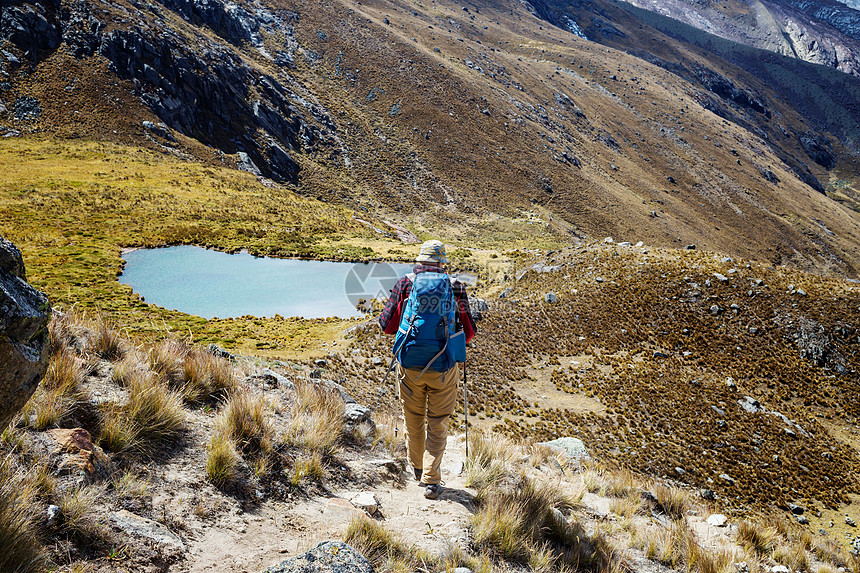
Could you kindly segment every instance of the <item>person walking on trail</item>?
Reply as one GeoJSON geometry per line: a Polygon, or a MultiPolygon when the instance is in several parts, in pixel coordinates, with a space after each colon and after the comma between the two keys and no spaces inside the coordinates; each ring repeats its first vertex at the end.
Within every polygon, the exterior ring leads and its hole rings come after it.
{"type": "Polygon", "coordinates": [[[456,403],[460,364],[465,362],[465,345],[477,333],[464,285],[449,276],[443,266],[447,262],[445,245],[436,239],[422,244],[413,272],[400,279],[395,285],[378,321],[385,333],[395,335],[393,364],[397,362],[397,376],[406,429],[407,455],[416,479],[425,486],[424,497],[435,500],[442,491],[441,463],[447,440],[447,425],[456,403]]]}

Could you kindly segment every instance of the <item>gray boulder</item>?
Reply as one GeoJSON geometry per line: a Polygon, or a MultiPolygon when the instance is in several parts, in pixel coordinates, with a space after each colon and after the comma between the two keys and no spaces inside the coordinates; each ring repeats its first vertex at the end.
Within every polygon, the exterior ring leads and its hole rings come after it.
{"type": "Polygon", "coordinates": [[[329,380],[322,380],[323,385],[332,390],[337,391],[341,398],[347,406],[352,405],[357,405],[356,401],[346,390],[343,386],[333,381],[329,380]]]}
{"type": "Polygon", "coordinates": [[[14,416],[33,394],[46,371],[49,347],[47,326],[50,315],[50,306],[46,296],[33,288],[26,282],[23,261],[20,251],[10,242],[0,237],[0,366],[0,431],[5,428],[14,416]]]}
{"type": "Polygon", "coordinates": [[[374,569],[367,559],[355,551],[351,546],[339,541],[325,541],[303,554],[284,561],[280,564],[267,569],[264,573],[374,573],[374,569]]]}
{"type": "Polygon", "coordinates": [[[355,403],[346,403],[344,411],[344,421],[349,425],[355,425],[366,422],[373,423],[371,410],[368,408],[355,403]]]}
{"type": "Polygon", "coordinates": [[[738,404],[748,413],[755,413],[765,411],[759,402],[753,398],[749,396],[745,396],[743,400],[738,400],[738,404]]]}
{"type": "Polygon", "coordinates": [[[290,390],[294,389],[294,384],[285,376],[268,368],[265,368],[260,376],[264,382],[272,386],[290,390]]]}
{"type": "Polygon", "coordinates": [[[589,460],[590,456],[584,444],[580,439],[571,437],[563,437],[538,444],[565,453],[570,460],[589,460]]]}
{"type": "Polygon", "coordinates": [[[472,316],[476,321],[482,320],[483,316],[489,309],[489,305],[485,300],[478,297],[469,295],[468,297],[469,303],[470,308],[472,316]]]}
{"type": "Polygon", "coordinates": [[[113,525],[118,529],[133,537],[140,537],[148,540],[157,545],[180,552],[184,552],[186,547],[183,541],[162,524],[137,515],[125,510],[121,510],[112,513],[108,516],[113,525]]]}

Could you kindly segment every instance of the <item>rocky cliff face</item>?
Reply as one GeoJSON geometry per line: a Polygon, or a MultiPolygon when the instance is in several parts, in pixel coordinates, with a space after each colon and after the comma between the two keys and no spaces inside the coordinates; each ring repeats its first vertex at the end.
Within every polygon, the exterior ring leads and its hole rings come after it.
{"type": "Polygon", "coordinates": [[[25,279],[25,270],[20,251],[10,242],[0,237],[0,430],[6,427],[13,417],[32,395],[44,375],[47,365],[48,340],[47,327],[50,311],[47,298],[28,284],[25,279]]]}
{"type": "Polygon", "coordinates": [[[82,1],[61,5],[60,0],[44,0],[32,3],[16,2],[0,10],[0,36],[8,38],[24,55],[18,66],[41,60],[64,43],[79,58],[99,54],[108,60],[117,77],[134,82],[135,93],[168,127],[229,154],[242,153],[246,167],[279,182],[296,182],[299,168],[292,154],[334,150],[336,155],[341,154],[331,118],[286,72],[293,63],[298,44],[293,40],[290,19],[296,15],[282,10],[278,15],[265,8],[248,9],[220,0],[164,0],[157,2],[134,2],[130,5],[82,1]],[[261,59],[284,73],[268,73],[233,47],[249,43],[261,59]],[[262,32],[280,38],[269,50],[264,46],[262,32]],[[193,26],[177,26],[177,16],[193,26]]]}
{"type": "Polygon", "coordinates": [[[665,15],[705,31],[739,43],[810,62],[835,68],[852,75],[860,76],[860,11],[835,0],[733,0],[729,2],[706,2],[691,0],[627,0],[632,5],[665,15]]]}

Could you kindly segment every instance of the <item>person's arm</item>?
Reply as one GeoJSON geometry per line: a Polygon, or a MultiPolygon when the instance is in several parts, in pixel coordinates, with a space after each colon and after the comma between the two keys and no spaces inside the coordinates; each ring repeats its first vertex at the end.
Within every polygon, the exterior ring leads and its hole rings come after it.
{"type": "Polygon", "coordinates": [[[402,277],[395,285],[392,289],[390,296],[379,318],[379,323],[384,333],[392,335],[396,334],[398,328],[401,320],[405,286],[409,282],[407,277],[402,277]]]}
{"type": "Polygon", "coordinates": [[[462,326],[465,333],[467,343],[471,341],[474,336],[477,332],[476,324],[472,316],[467,294],[463,285],[459,282],[454,282],[453,285],[454,294],[458,304],[458,317],[459,321],[462,326]]]}

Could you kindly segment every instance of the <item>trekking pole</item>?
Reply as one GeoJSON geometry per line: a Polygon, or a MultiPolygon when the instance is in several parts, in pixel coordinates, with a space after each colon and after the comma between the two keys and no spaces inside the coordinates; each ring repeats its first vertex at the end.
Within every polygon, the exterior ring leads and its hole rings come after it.
{"type": "MultiPolygon", "coordinates": [[[[400,394],[400,385],[399,380],[395,376],[394,389],[394,395],[395,399],[394,410],[394,434],[395,442],[398,437],[399,429],[399,416],[400,394]]],[[[388,378],[395,366],[396,356],[392,358],[392,359],[382,381],[382,387],[384,388],[388,378]]]]}
{"type": "Polygon", "coordinates": [[[468,430],[468,417],[469,413],[468,406],[467,377],[466,363],[464,360],[463,367],[463,387],[464,403],[465,425],[465,452],[466,460],[468,460],[469,453],[468,430]]]}

